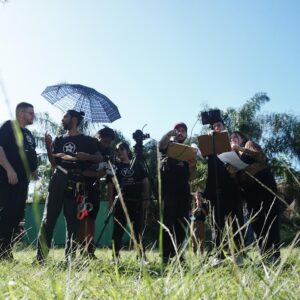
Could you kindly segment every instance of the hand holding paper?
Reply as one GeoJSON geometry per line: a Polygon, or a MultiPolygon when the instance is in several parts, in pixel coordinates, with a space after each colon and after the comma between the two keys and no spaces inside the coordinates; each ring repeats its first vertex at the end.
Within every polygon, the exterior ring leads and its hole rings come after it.
{"type": "Polygon", "coordinates": [[[249,165],[245,163],[239,158],[239,157],[235,151],[232,151],[228,152],[223,152],[223,153],[218,155],[218,157],[223,163],[227,163],[233,166],[239,170],[241,170],[247,167],[249,165]]]}

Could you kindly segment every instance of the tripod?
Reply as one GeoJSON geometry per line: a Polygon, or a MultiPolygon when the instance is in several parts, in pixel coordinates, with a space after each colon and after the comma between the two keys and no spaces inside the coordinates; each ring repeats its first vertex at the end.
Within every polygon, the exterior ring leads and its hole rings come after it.
{"type": "Polygon", "coordinates": [[[110,208],[107,216],[104,221],[104,225],[95,244],[96,245],[98,245],[104,233],[107,226],[112,215],[116,204],[118,200],[119,196],[116,196],[114,199],[112,207],[110,208]]]}

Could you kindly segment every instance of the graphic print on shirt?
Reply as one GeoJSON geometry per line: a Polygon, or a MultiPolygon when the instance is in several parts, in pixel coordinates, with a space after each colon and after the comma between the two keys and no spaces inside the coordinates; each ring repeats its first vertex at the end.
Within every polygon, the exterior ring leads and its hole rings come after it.
{"type": "Polygon", "coordinates": [[[76,147],[74,143],[72,142],[68,142],[64,144],[63,147],[63,152],[66,153],[74,153],[72,154],[76,153],[76,147]]]}
{"type": "Polygon", "coordinates": [[[121,171],[122,176],[127,177],[132,177],[134,173],[134,169],[132,168],[123,168],[121,171]]]}
{"type": "Polygon", "coordinates": [[[29,146],[33,146],[35,143],[33,137],[29,134],[25,133],[25,137],[26,141],[29,146]]]}

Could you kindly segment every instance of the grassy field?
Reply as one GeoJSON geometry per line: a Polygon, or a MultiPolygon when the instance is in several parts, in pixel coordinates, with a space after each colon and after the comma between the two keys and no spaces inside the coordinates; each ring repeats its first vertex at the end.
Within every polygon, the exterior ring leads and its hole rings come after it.
{"type": "Polygon", "coordinates": [[[29,248],[15,251],[16,263],[1,262],[0,269],[0,299],[181,299],[300,299],[300,250],[296,248],[286,248],[282,250],[282,262],[276,266],[262,264],[258,256],[253,252],[245,259],[243,267],[238,267],[228,258],[224,265],[216,268],[211,266],[211,258],[206,255],[194,255],[187,251],[185,264],[174,263],[161,270],[159,255],[156,251],[148,252],[149,265],[143,265],[138,262],[134,251],[123,251],[119,265],[113,262],[111,250],[105,249],[97,250],[96,254],[99,259],[94,261],[88,261],[78,258],[67,267],[63,262],[63,249],[52,250],[45,265],[32,265],[34,250],[29,248]]]}

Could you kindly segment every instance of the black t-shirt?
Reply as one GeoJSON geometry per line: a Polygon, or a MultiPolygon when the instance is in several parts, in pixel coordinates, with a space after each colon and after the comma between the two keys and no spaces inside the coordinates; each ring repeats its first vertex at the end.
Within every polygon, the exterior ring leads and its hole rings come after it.
{"type": "Polygon", "coordinates": [[[160,151],[162,155],[161,174],[162,178],[162,183],[165,185],[170,186],[170,188],[177,189],[183,189],[185,190],[188,186],[189,188],[189,164],[185,161],[178,160],[171,158],[167,156],[167,149],[164,150],[160,149],[160,151]]]}
{"type": "MultiPolygon", "coordinates": [[[[137,163],[133,164],[133,166],[129,163],[116,162],[115,167],[116,165],[116,175],[125,200],[140,200],[142,196],[142,190],[143,188],[142,183],[143,179],[147,177],[147,173],[145,169],[141,165],[137,163]]],[[[107,182],[112,182],[112,177],[107,175],[107,182]]]]}
{"type": "MultiPolygon", "coordinates": [[[[95,139],[89,136],[82,134],[80,134],[75,136],[71,136],[63,135],[55,138],[52,145],[53,149],[53,154],[60,153],[64,153],[71,156],[75,155],[78,152],[84,152],[90,154],[95,154],[98,150],[97,143],[95,139]]],[[[64,168],[68,170],[73,169],[78,169],[83,171],[89,168],[93,163],[89,161],[69,160],[64,160],[55,156],[55,161],[56,165],[60,165],[64,168]]]]}
{"type": "MultiPolygon", "coordinates": [[[[35,149],[36,145],[34,138],[29,130],[25,128],[20,127],[17,121],[10,121],[6,121],[0,128],[0,145],[4,150],[7,159],[17,174],[19,181],[28,181],[31,172],[35,171],[37,168],[37,157],[35,149]],[[21,154],[20,156],[20,151],[17,145],[17,140],[12,126],[12,122],[13,122],[22,134],[21,139],[23,149],[21,148],[21,154]],[[24,156],[27,161],[23,162],[21,156],[24,156]]],[[[7,180],[7,175],[5,169],[0,165],[0,180],[7,180]]]]}

